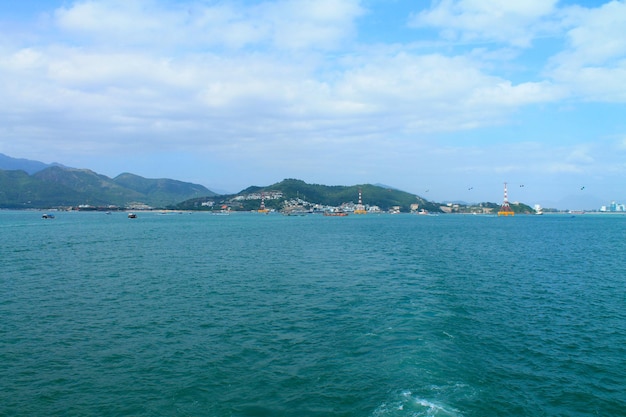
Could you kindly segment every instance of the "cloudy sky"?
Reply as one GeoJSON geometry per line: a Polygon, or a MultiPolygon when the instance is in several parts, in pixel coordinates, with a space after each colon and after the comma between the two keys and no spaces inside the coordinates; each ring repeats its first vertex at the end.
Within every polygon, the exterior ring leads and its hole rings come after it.
{"type": "Polygon", "coordinates": [[[596,208],[613,200],[626,203],[626,1],[576,0],[265,0],[24,0],[0,3],[0,152],[12,156],[90,169],[112,177],[126,171],[151,178],[164,177],[199,183],[219,192],[236,192],[250,185],[269,185],[288,177],[325,185],[386,184],[432,200],[501,201],[503,182],[508,182],[510,200],[561,208],[596,208]]]}

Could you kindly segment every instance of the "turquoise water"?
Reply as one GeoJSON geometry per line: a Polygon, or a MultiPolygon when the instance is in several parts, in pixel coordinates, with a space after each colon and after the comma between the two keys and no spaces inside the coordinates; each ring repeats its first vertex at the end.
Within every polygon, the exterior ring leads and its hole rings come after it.
{"type": "Polygon", "coordinates": [[[122,213],[57,213],[55,220],[41,220],[41,213],[0,211],[0,415],[13,416],[526,416],[626,416],[626,216],[554,215],[513,217],[378,215],[338,217],[243,214],[230,215],[141,213],[132,221],[122,213]]]}

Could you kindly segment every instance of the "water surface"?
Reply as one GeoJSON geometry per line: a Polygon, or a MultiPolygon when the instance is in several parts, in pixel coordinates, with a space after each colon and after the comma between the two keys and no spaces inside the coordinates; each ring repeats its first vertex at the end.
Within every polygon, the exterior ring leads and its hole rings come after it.
{"type": "Polygon", "coordinates": [[[340,218],[244,214],[227,215],[141,213],[131,221],[122,213],[57,213],[55,220],[41,220],[41,212],[3,211],[0,220],[0,415],[208,416],[625,416],[626,404],[626,217],[605,215],[496,217],[462,216],[369,215],[340,218]]]}

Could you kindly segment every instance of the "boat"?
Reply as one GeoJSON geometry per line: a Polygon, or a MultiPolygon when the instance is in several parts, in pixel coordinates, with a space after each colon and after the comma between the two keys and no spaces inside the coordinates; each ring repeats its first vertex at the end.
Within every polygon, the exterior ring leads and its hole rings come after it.
{"type": "Polygon", "coordinates": [[[341,217],[348,216],[348,213],[347,213],[340,209],[335,209],[337,210],[330,211],[326,211],[324,212],[324,216],[330,216],[341,217]]]}
{"type": "Polygon", "coordinates": [[[285,212],[283,212],[283,215],[288,216],[305,216],[311,213],[311,211],[304,209],[302,210],[293,210],[285,212]]]}
{"type": "Polygon", "coordinates": [[[226,205],[222,205],[220,209],[219,210],[211,211],[211,214],[214,215],[230,215],[231,208],[226,205]]]}
{"type": "Polygon", "coordinates": [[[135,213],[129,213],[128,216],[129,219],[135,219],[137,217],[135,213]]]}
{"type": "MultiPolygon", "coordinates": [[[[415,213],[416,215],[423,216],[437,216],[440,214],[436,213],[432,213],[426,210],[423,210],[423,209],[415,213]]],[[[472,213],[473,215],[477,215],[477,213],[472,213]]]]}
{"type": "Polygon", "coordinates": [[[42,219],[53,219],[56,217],[52,214],[45,213],[42,215],[42,219]]]}
{"type": "Polygon", "coordinates": [[[282,210],[282,214],[286,216],[304,216],[313,212],[310,210],[301,205],[295,205],[293,206],[289,206],[282,210]]]}

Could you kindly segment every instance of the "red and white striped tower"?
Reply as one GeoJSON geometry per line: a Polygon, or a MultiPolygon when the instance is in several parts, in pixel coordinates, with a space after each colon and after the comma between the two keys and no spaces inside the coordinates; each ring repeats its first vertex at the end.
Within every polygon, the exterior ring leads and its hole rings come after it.
{"type": "Polygon", "coordinates": [[[515,214],[514,213],[509,204],[508,197],[507,188],[507,184],[505,181],[504,186],[504,196],[503,203],[499,212],[498,213],[499,216],[512,216],[515,214]]]}
{"type": "Polygon", "coordinates": [[[505,181],[504,186],[504,196],[503,203],[502,207],[505,207],[510,208],[508,200],[507,184],[505,181]]]}
{"type": "Polygon", "coordinates": [[[261,193],[261,202],[260,207],[258,210],[259,213],[267,213],[270,211],[265,207],[264,198],[265,200],[264,193],[261,193]]]}

